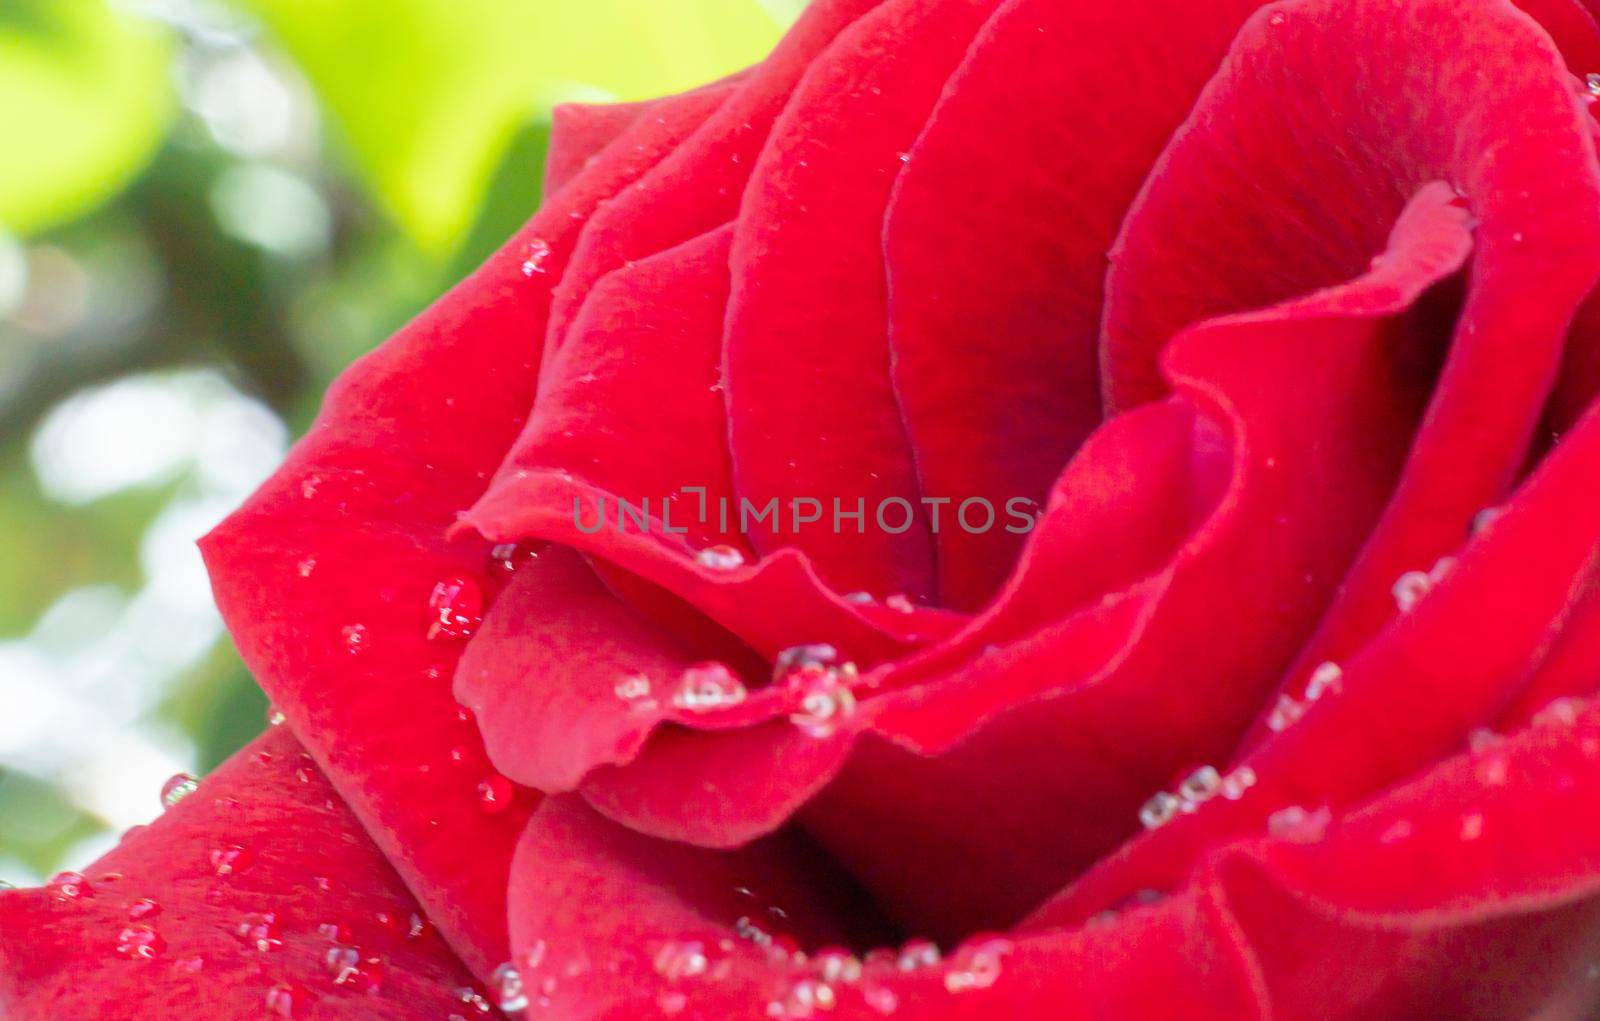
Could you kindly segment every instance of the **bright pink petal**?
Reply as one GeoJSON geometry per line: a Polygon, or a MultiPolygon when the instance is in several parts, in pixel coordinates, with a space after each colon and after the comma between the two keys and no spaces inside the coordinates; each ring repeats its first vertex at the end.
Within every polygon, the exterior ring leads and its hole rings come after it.
{"type": "Polygon", "coordinates": [[[153,824],[130,832],[116,848],[82,872],[87,884],[0,892],[0,1011],[11,1021],[183,1019],[187,1021],[254,1021],[265,1018],[438,1021],[452,1014],[472,1014],[481,990],[423,915],[406,887],[293,737],[279,729],[253,742],[153,824]]]}

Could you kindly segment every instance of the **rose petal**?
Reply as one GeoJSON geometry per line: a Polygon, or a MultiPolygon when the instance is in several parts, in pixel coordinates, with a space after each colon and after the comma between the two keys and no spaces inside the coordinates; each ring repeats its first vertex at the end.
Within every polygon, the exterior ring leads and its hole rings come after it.
{"type": "Polygon", "coordinates": [[[823,957],[807,962],[771,953],[749,937],[789,936],[807,953],[832,945],[865,950],[890,936],[863,896],[790,830],[737,852],[715,852],[651,840],[606,822],[563,797],[543,803],[518,848],[511,895],[513,938],[521,960],[532,954],[540,963],[528,973],[549,1000],[540,1006],[575,1017],[626,1018],[659,1014],[689,1018],[804,1017],[807,1004],[827,1003],[834,1018],[973,1019],[1030,1015],[1049,1003],[1052,1017],[1150,1019],[1174,1017],[1236,1021],[1258,1015],[1247,967],[1232,948],[1215,911],[1193,900],[1176,900],[1099,930],[1034,935],[1000,951],[969,991],[950,993],[951,977],[970,958],[955,953],[946,963],[914,970],[869,963],[858,979],[823,980],[823,957]]]}
{"type": "Polygon", "coordinates": [[[250,744],[156,822],[129,833],[117,847],[84,871],[90,889],[85,896],[66,897],[60,888],[0,892],[0,1009],[10,1021],[190,1019],[200,1021],[267,1018],[436,1019],[467,1010],[461,997],[477,995],[469,973],[437,935],[383,856],[285,727],[250,744]],[[353,969],[339,980],[326,955],[354,948],[353,969]],[[336,941],[320,929],[340,926],[336,941]]]}
{"type": "MultiPolygon", "coordinates": [[[[1009,0],[979,34],[914,146],[898,183],[885,225],[894,380],[915,449],[922,487],[930,495],[985,497],[998,508],[1016,496],[1042,501],[1053,477],[1101,418],[1096,343],[1106,251],[1139,184],[1256,0],[1192,3],[1143,0],[1107,4],[1009,0]]],[[[953,527],[936,536],[942,599],[971,610],[993,593],[1014,562],[1021,539],[999,527],[974,535],[953,527]]]]}
{"type": "Polygon", "coordinates": [[[278,474],[203,543],[220,606],[247,663],[464,957],[480,973],[505,959],[503,878],[526,805],[506,803],[473,728],[452,700],[448,686],[460,642],[428,640],[428,601],[435,585],[458,577],[483,588],[489,566],[486,542],[444,539],[458,511],[476,499],[519,427],[532,399],[537,337],[551,292],[585,215],[679,144],[715,105],[715,96],[694,93],[661,103],[654,116],[624,134],[485,265],[387,344],[352,367],[332,389],[321,417],[278,474]]]}
{"type": "Polygon", "coordinates": [[[726,364],[732,454],[740,494],[760,505],[776,497],[781,507],[811,500],[822,520],[789,536],[751,536],[761,549],[792,544],[808,554],[822,577],[837,589],[909,594],[924,603],[934,595],[929,530],[892,382],[884,327],[887,297],[882,244],[884,210],[905,150],[912,145],[943,85],[996,0],[889,0],[853,24],[813,63],[774,127],[743,195],[731,259],[733,287],[728,312],[726,364]],[[904,501],[910,526],[894,532],[881,523],[880,507],[891,497],[904,501]],[[835,511],[863,512],[860,520],[838,518],[835,511]]]}
{"type": "Polygon", "coordinates": [[[1125,407],[1162,393],[1155,358],[1174,329],[1203,317],[1264,304],[1364,268],[1378,230],[1421,181],[1451,181],[1476,217],[1474,264],[1450,351],[1402,478],[1386,511],[1294,671],[1302,674],[1321,660],[1340,659],[1369,636],[1393,610],[1390,587],[1407,570],[1424,570],[1457,545],[1475,512],[1500,500],[1519,472],[1557,367],[1569,322],[1600,271],[1600,189],[1590,123],[1564,65],[1539,27],[1517,9],[1390,1],[1355,5],[1275,5],[1253,18],[1130,213],[1112,256],[1103,352],[1114,406],[1125,407]],[[1312,93],[1297,86],[1311,78],[1319,83],[1312,93]],[[1373,97],[1427,97],[1375,103],[1373,97]]]}

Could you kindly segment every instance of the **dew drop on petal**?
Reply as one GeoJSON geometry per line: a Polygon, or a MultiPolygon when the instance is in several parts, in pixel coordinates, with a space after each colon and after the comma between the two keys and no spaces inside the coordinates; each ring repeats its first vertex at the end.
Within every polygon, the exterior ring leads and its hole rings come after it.
{"type": "Polygon", "coordinates": [[[62,871],[51,877],[46,884],[46,888],[61,898],[73,900],[93,898],[95,890],[83,874],[75,871],[62,871]]]}
{"type": "Polygon", "coordinates": [[[427,637],[435,641],[467,638],[474,634],[482,622],[485,609],[485,600],[481,586],[472,579],[460,576],[440,580],[435,584],[428,598],[429,622],[427,637]]]}
{"type": "Polygon", "coordinates": [[[141,920],[155,917],[163,912],[161,905],[153,899],[145,898],[134,901],[128,908],[127,917],[131,920],[141,920]]]}
{"type": "Polygon", "coordinates": [[[491,977],[491,987],[494,992],[497,1004],[501,1010],[509,1013],[526,1009],[529,1004],[521,974],[513,964],[506,962],[497,967],[491,977]]]}
{"type": "Polygon", "coordinates": [[[265,1007],[269,1015],[289,1019],[297,1018],[299,1010],[307,1001],[307,997],[303,989],[291,982],[279,982],[268,989],[265,995],[265,1007]]]}
{"type": "Polygon", "coordinates": [[[798,705],[790,715],[790,719],[803,733],[816,738],[830,737],[843,721],[855,713],[856,700],[842,671],[831,667],[809,666],[789,672],[786,685],[798,705]]]}
{"type": "Polygon", "coordinates": [[[247,914],[236,926],[235,936],[241,943],[263,953],[269,952],[282,946],[282,941],[279,936],[277,915],[274,911],[247,914]]]}
{"type": "Polygon", "coordinates": [[[302,578],[309,578],[314,572],[317,565],[317,560],[313,557],[307,557],[297,562],[296,569],[298,576],[302,578]]]}
{"type": "Polygon", "coordinates": [[[151,926],[141,923],[135,923],[127,926],[118,933],[116,944],[116,953],[123,957],[134,960],[151,960],[161,955],[166,950],[166,941],[151,926]]]}
{"type": "Polygon", "coordinates": [[[1139,821],[1146,830],[1152,830],[1164,825],[1176,816],[1182,805],[1182,799],[1169,792],[1159,792],[1147,800],[1139,811],[1139,821]]]}
{"type": "Polygon", "coordinates": [[[863,1000],[868,1007],[880,1014],[886,1016],[894,1014],[899,1006],[898,995],[887,985],[876,982],[862,984],[861,993],[863,1000]]]}
{"type": "Polygon", "coordinates": [[[888,596],[884,599],[884,605],[893,611],[909,614],[915,612],[916,606],[908,596],[902,593],[896,593],[888,596]]]}
{"type": "MultiPolygon", "coordinates": [[[[1472,536],[1477,536],[1486,532],[1505,512],[1503,508],[1490,506],[1478,511],[1474,516],[1470,524],[1469,531],[1472,536]]],[[[1594,75],[1589,75],[1591,79],[1598,78],[1594,75]]]]}
{"type": "Polygon", "coordinates": [[[357,623],[344,626],[341,630],[341,641],[347,652],[351,655],[357,655],[364,651],[367,646],[368,640],[367,628],[362,624],[357,623]]]}
{"type": "Polygon", "coordinates": [[[909,972],[938,965],[942,956],[937,944],[925,939],[915,939],[903,944],[896,959],[896,968],[903,972],[909,972]]]}
{"type": "Polygon", "coordinates": [[[1305,707],[1301,702],[1287,694],[1281,694],[1268,716],[1266,723],[1268,729],[1276,733],[1284,731],[1296,722],[1304,715],[1305,707]]]}
{"type": "Polygon", "coordinates": [[[1343,670],[1338,664],[1331,662],[1323,662],[1313,670],[1307,684],[1305,697],[1308,702],[1315,702],[1325,695],[1338,694],[1342,690],[1343,670]]]}
{"type": "Polygon", "coordinates": [[[1220,795],[1225,799],[1231,801],[1238,801],[1257,781],[1257,775],[1252,767],[1246,766],[1241,766],[1224,777],[1219,788],[1220,795]]]}
{"type": "Polygon", "coordinates": [[[950,966],[944,977],[945,989],[952,994],[988,988],[997,981],[1001,973],[1001,958],[1013,948],[1011,942],[1001,937],[990,937],[971,942],[959,948],[950,960],[950,966]]]}
{"type": "Polygon", "coordinates": [[[513,783],[505,777],[498,774],[493,774],[480,781],[476,788],[479,810],[486,814],[498,814],[509,808],[512,802],[514,791],[513,783]]]}
{"type": "Polygon", "coordinates": [[[211,851],[209,858],[215,874],[219,876],[226,876],[245,871],[255,863],[255,853],[242,845],[230,844],[211,851]]]}
{"type": "Polygon", "coordinates": [[[1325,834],[1331,819],[1331,811],[1326,806],[1312,811],[1296,804],[1278,810],[1268,817],[1267,826],[1269,835],[1276,838],[1307,843],[1319,841],[1325,834]]]}
{"type": "Polygon", "coordinates": [[[548,242],[540,238],[534,238],[528,244],[525,251],[525,257],[520,268],[524,276],[531,278],[545,273],[547,261],[551,254],[551,247],[548,242]]]}
{"type": "Polygon", "coordinates": [[[1403,573],[1393,585],[1391,591],[1400,612],[1410,612],[1428,592],[1432,586],[1432,580],[1427,572],[1413,570],[1403,573]]]}
{"type": "Polygon", "coordinates": [[[1183,800],[1197,804],[1207,800],[1217,793],[1221,783],[1220,772],[1214,767],[1208,765],[1197,768],[1186,777],[1179,786],[1178,794],[1183,800]]]}
{"type": "Polygon", "coordinates": [[[1478,839],[1483,835],[1485,820],[1481,813],[1470,813],[1462,817],[1459,835],[1462,842],[1470,842],[1478,839]]]}
{"type": "Polygon", "coordinates": [[[535,560],[548,544],[541,541],[530,540],[521,542],[496,544],[490,549],[489,556],[491,570],[502,576],[508,576],[514,574],[530,561],[535,560]]]}
{"type": "Polygon", "coordinates": [[[698,564],[709,569],[721,571],[733,570],[744,566],[746,561],[743,553],[736,547],[724,544],[719,544],[702,549],[696,553],[695,559],[698,564]]]}
{"type": "Polygon", "coordinates": [[[174,775],[162,784],[160,791],[160,800],[164,808],[172,808],[198,789],[198,780],[190,774],[181,772],[174,775]]]}
{"type": "Polygon", "coordinates": [[[699,941],[669,941],[658,947],[653,957],[653,966],[657,974],[670,981],[697,977],[705,974],[709,966],[709,959],[704,944],[699,941]]]}
{"type": "Polygon", "coordinates": [[[266,715],[266,721],[269,726],[275,727],[280,726],[286,722],[286,716],[284,712],[275,705],[269,705],[266,715]]]}
{"type": "Polygon", "coordinates": [[[744,684],[726,665],[716,662],[706,662],[692,665],[684,670],[672,699],[674,705],[689,712],[702,713],[737,705],[745,700],[747,692],[744,684]]]}
{"type": "Polygon", "coordinates": [[[652,685],[650,679],[642,674],[632,674],[624,677],[615,684],[613,690],[618,699],[630,705],[635,711],[644,712],[655,709],[657,705],[655,699],[651,697],[652,685]]]}

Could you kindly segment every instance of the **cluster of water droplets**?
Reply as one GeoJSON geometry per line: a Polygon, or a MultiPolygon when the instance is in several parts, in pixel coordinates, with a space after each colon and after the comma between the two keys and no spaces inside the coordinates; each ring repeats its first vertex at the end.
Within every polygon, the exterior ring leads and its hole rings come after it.
{"type": "Polygon", "coordinates": [[[1267,727],[1274,732],[1281,732],[1302,718],[1309,706],[1327,696],[1338,694],[1343,688],[1343,670],[1337,663],[1324,662],[1314,668],[1300,697],[1287,693],[1280,694],[1266,720],[1267,727]]]}
{"type": "Polygon", "coordinates": [[[1231,801],[1239,800],[1258,781],[1254,770],[1247,766],[1242,766],[1225,775],[1213,766],[1203,765],[1191,771],[1180,781],[1175,790],[1158,792],[1146,801],[1139,811],[1139,821],[1146,830],[1154,830],[1170,822],[1179,815],[1193,813],[1204,803],[1218,796],[1231,801]]]}

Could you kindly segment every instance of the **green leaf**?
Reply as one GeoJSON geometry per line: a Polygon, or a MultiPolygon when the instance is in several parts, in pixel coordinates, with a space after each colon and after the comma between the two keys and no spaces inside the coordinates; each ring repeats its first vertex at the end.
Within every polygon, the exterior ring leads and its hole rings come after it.
{"type": "Polygon", "coordinates": [[[73,218],[116,194],[147,162],[163,140],[174,107],[168,76],[170,41],[157,26],[110,10],[103,0],[3,0],[0,4],[0,106],[0,138],[6,139],[7,158],[0,160],[0,227],[14,234],[27,234],[73,218]]]}
{"type": "Polygon", "coordinates": [[[747,65],[763,56],[777,38],[779,24],[759,0],[238,0],[263,19],[309,77],[372,186],[400,225],[430,254],[444,257],[456,248],[474,222],[490,180],[513,140],[528,123],[545,118],[552,104],[569,99],[635,99],[689,88],[747,65]]]}

